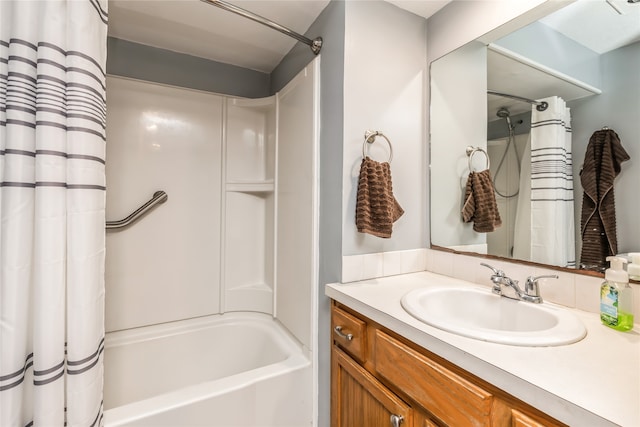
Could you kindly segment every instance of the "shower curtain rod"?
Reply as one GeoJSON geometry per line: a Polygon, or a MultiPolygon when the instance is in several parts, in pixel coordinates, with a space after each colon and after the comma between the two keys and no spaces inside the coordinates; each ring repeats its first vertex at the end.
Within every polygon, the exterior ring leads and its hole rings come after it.
{"type": "Polygon", "coordinates": [[[322,46],[322,37],[317,37],[312,40],[283,26],[251,12],[229,3],[221,0],[201,0],[201,1],[237,14],[269,27],[298,40],[303,43],[307,44],[315,55],[319,54],[322,46]]]}
{"type": "Polygon", "coordinates": [[[548,103],[543,101],[537,101],[522,97],[509,94],[502,93],[490,90],[487,90],[487,94],[499,96],[526,102],[536,106],[537,111],[544,111],[548,108],[548,103]]]}

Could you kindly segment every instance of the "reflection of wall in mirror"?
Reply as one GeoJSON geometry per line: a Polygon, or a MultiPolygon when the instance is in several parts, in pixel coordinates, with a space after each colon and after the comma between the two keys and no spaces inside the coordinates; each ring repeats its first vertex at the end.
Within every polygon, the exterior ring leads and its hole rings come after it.
{"type": "MultiPolygon", "coordinates": [[[[504,257],[513,257],[515,219],[519,196],[519,188],[522,156],[528,139],[528,133],[515,135],[514,140],[510,144],[507,137],[488,141],[488,151],[491,161],[491,171],[496,192],[496,200],[502,221],[502,226],[492,233],[487,234],[488,253],[504,257]]],[[[502,123],[506,130],[507,125],[504,119],[502,123]]]]}
{"type": "MultiPolygon", "coordinates": [[[[638,120],[640,107],[640,42],[600,55],[576,47],[574,42],[567,42],[572,48],[559,59],[550,55],[546,60],[540,56],[540,50],[535,54],[538,61],[547,61],[547,66],[553,66],[552,59],[564,63],[563,73],[568,73],[595,61],[599,72],[590,74],[583,71],[580,76],[591,83],[597,82],[602,94],[567,102],[572,112],[576,231],[576,252],[580,253],[580,220],[582,189],[579,180],[579,171],[584,159],[584,151],[592,133],[605,125],[617,131],[632,160],[624,164],[622,173],[616,180],[615,186],[618,229],[619,253],[640,250],[640,228],[634,225],[640,205],[640,199],[634,195],[636,182],[640,182],[640,167],[638,161],[640,157],[640,121],[638,120]],[[572,61],[571,53],[577,55],[572,61]]],[[[464,157],[451,159],[439,157],[439,150],[446,150],[445,155],[451,156],[458,152],[463,153],[462,148],[454,147],[456,143],[464,145],[462,141],[444,138],[447,143],[443,147],[438,143],[432,144],[432,187],[431,224],[438,225],[432,228],[432,242],[437,245],[449,247],[474,243],[474,239],[448,222],[457,209],[457,198],[451,203],[453,191],[447,192],[443,186],[446,176],[440,174],[443,164],[454,165],[455,173],[459,172],[460,165],[466,165],[464,157]],[[442,212],[447,199],[449,212],[442,212]]],[[[445,84],[438,80],[438,72],[452,80],[448,85],[465,85],[465,80],[474,79],[475,68],[467,66],[463,78],[451,78],[455,74],[442,72],[439,63],[453,55],[461,55],[462,48],[432,63],[432,83],[436,88],[432,93],[432,112],[437,111],[437,115],[431,117],[431,141],[439,141],[440,132],[447,137],[447,128],[456,120],[466,126],[475,120],[469,105],[477,88],[456,98],[449,94],[445,103],[450,118],[448,124],[443,126],[438,121],[442,113],[438,104],[433,104],[434,98],[445,84]],[[454,104],[464,107],[464,111],[453,112],[454,104]]],[[[522,40],[528,40],[529,48],[533,43],[530,35],[522,40]]],[[[467,141],[473,140],[473,136],[466,134],[467,141]]],[[[514,44],[510,44],[509,49],[515,49],[514,44]]],[[[530,122],[526,118],[523,127],[530,122]]],[[[520,51],[521,56],[528,52],[520,51]]],[[[553,46],[563,45],[559,42],[553,46]]],[[[540,94],[539,98],[548,94],[540,94]]]]}
{"type": "MultiPolygon", "coordinates": [[[[534,23],[495,42],[501,46],[601,89],[601,94],[575,100],[568,100],[567,105],[571,109],[573,138],[574,188],[576,235],[576,252],[579,257],[581,248],[580,214],[583,193],[579,174],[587,144],[592,133],[604,126],[614,129],[620,137],[623,145],[632,159],[640,157],[640,125],[637,118],[640,108],[640,41],[600,55],[540,23],[534,23]],[[531,40],[546,41],[532,44],[531,40]]],[[[640,182],[640,164],[632,160],[623,165],[621,175],[616,179],[615,186],[618,233],[618,252],[628,252],[640,248],[640,229],[635,225],[639,204],[638,199],[632,196],[635,183],[640,182]]]]}
{"type": "MultiPolygon", "coordinates": [[[[631,159],[623,164],[621,173],[616,179],[614,185],[617,223],[618,253],[634,252],[640,249],[640,227],[638,227],[638,215],[640,211],[640,200],[638,186],[640,182],[640,41],[602,55],[600,64],[602,72],[602,94],[590,98],[569,103],[572,113],[574,176],[574,192],[576,203],[576,225],[580,224],[581,203],[583,191],[579,177],[579,171],[584,161],[584,155],[589,139],[593,132],[605,126],[615,130],[631,159]]],[[[576,249],[580,254],[581,240],[578,235],[576,249]]]]}
{"type": "Polygon", "coordinates": [[[463,223],[461,217],[462,200],[468,171],[468,160],[465,148],[469,145],[486,149],[486,49],[482,43],[476,42],[467,45],[433,63],[431,67],[431,122],[430,129],[432,141],[443,141],[431,145],[431,159],[438,159],[431,162],[430,174],[431,178],[431,239],[434,244],[445,246],[454,246],[458,249],[467,245],[486,245],[486,236],[473,231],[471,223],[463,223]]]}

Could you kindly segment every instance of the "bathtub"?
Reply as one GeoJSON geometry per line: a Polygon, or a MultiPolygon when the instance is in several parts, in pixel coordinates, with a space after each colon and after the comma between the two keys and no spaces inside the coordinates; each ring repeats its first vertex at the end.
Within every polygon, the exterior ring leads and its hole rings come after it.
{"type": "Polygon", "coordinates": [[[312,425],[312,368],[306,353],[271,316],[257,313],[231,313],[150,326],[107,334],[105,345],[105,385],[104,390],[105,426],[198,426],[295,427],[312,425]]]}

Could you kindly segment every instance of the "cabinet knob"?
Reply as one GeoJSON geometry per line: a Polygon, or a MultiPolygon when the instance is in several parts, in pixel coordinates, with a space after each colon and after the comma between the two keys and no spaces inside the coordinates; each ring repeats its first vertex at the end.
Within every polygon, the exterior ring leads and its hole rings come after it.
{"type": "Polygon", "coordinates": [[[402,416],[394,414],[393,413],[390,417],[390,421],[391,427],[400,427],[401,423],[405,420],[404,419],[402,416]]]}
{"type": "Polygon", "coordinates": [[[336,334],[342,338],[347,339],[345,340],[351,341],[353,338],[353,334],[350,333],[346,334],[343,332],[342,331],[342,326],[338,326],[335,326],[334,330],[336,334]]]}

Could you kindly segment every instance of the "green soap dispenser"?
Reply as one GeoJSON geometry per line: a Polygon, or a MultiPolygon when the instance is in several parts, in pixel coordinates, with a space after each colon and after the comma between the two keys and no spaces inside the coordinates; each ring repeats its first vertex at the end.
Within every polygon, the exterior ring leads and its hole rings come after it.
{"type": "Polygon", "coordinates": [[[610,268],[605,271],[605,280],[601,286],[600,301],[600,317],[603,324],[616,330],[623,331],[628,331],[632,329],[634,324],[633,309],[633,302],[632,289],[629,284],[629,275],[623,268],[623,264],[628,261],[624,258],[610,256],[605,259],[610,262],[610,268]]]}

